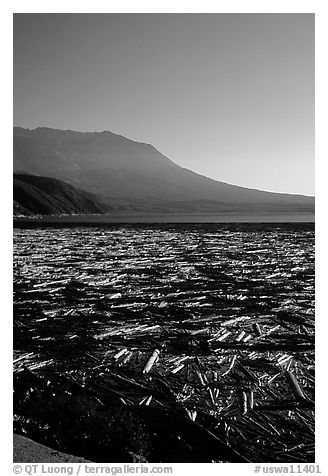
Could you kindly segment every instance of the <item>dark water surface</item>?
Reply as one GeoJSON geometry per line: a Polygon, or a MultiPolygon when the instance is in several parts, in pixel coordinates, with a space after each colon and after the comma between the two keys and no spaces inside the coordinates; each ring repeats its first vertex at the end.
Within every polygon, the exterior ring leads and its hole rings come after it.
{"type": "MultiPolygon", "coordinates": [[[[113,405],[118,401],[132,409],[144,405],[155,410],[183,411],[188,418],[220,436],[226,443],[252,461],[314,461],[314,224],[234,224],[204,224],[75,226],[57,225],[19,227],[14,229],[14,321],[15,375],[20,376],[25,368],[44,376],[60,375],[97,392],[98,397],[113,405]],[[148,375],[142,372],[154,349],[159,350],[159,356],[148,375]]],[[[181,447],[180,456],[167,456],[167,460],[202,461],[205,457],[181,447]]],[[[143,450],[143,456],[149,461],[164,460],[149,450],[143,450]]],[[[19,403],[16,417],[22,431],[24,416],[19,403]]],[[[221,462],[222,456],[208,458],[221,462]]]]}

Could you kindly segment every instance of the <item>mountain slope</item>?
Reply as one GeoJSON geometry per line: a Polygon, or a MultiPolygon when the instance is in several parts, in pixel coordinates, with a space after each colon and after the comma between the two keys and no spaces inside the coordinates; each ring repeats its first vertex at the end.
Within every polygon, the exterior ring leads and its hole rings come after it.
{"type": "Polygon", "coordinates": [[[314,197],[264,192],[236,186],[210,179],[179,166],[163,155],[151,145],[136,142],[110,132],[85,133],[44,128],[37,128],[33,130],[14,128],[14,170],[37,175],[44,175],[63,180],[75,186],[96,194],[116,209],[127,210],[160,211],[208,212],[236,210],[241,211],[277,211],[310,212],[314,211],[314,197]]]}
{"type": "Polygon", "coordinates": [[[14,174],[14,187],[13,191],[14,203],[14,215],[21,215],[42,214],[46,215],[55,214],[71,214],[75,213],[86,214],[105,213],[109,208],[103,204],[95,197],[68,184],[53,178],[19,174],[14,174]]]}

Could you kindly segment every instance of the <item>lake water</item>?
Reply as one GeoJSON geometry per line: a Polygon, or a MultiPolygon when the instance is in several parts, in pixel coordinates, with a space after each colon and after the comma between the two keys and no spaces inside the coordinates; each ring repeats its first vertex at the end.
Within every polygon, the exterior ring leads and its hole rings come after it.
{"type": "MultiPolygon", "coordinates": [[[[168,403],[167,397],[155,397],[151,392],[120,390],[122,399],[137,405],[143,402],[159,408],[164,405],[169,408],[180,407],[229,422],[231,433],[239,451],[242,447],[241,433],[247,434],[245,422],[251,410],[240,413],[240,395],[251,395],[259,409],[279,408],[279,418],[273,421],[282,443],[265,440],[258,450],[249,448],[247,455],[255,460],[269,461],[272,445],[277,444],[275,458],[288,461],[283,445],[293,447],[304,443],[300,436],[309,430],[308,426],[314,424],[312,404],[314,393],[314,224],[233,224],[65,226],[25,227],[14,229],[14,329],[15,371],[18,375],[25,367],[45,375],[66,374],[80,385],[91,384],[108,372],[150,385],[142,372],[154,349],[159,349],[160,357],[151,371],[152,379],[160,378],[175,390],[178,399],[168,403]],[[285,378],[286,372],[292,372],[301,383],[302,391],[309,404],[302,410],[307,426],[299,420],[293,437],[290,428],[290,413],[293,409],[293,389],[285,378]]],[[[310,431],[306,446],[291,450],[291,461],[297,456],[308,462],[313,458],[314,440],[310,431]]]]}

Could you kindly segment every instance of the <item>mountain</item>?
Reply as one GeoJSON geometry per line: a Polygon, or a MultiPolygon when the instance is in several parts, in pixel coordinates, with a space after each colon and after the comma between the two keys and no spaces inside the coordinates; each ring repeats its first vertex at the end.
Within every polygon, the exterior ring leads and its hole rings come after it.
{"type": "Polygon", "coordinates": [[[100,202],[96,197],[89,193],[78,189],[66,183],[56,179],[46,177],[18,174],[14,174],[13,194],[14,202],[14,215],[30,215],[41,214],[45,215],[60,214],[91,214],[104,213],[109,210],[108,206],[100,202]]]}
{"type": "Polygon", "coordinates": [[[235,211],[242,213],[276,213],[283,212],[293,213],[314,212],[314,197],[265,192],[232,185],[202,176],[178,165],[163,155],[151,145],[134,141],[110,132],[79,132],[41,127],[32,130],[15,127],[14,132],[14,172],[51,177],[61,180],[81,189],[96,195],[116,211],[135,211],[164,213],[168,212],[189,213],[210,213],[235,211]]]}

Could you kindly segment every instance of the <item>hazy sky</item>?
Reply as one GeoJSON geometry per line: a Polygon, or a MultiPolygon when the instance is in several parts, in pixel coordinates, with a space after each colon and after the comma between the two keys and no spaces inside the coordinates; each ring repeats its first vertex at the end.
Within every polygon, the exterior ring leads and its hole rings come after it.
{"type": "Polygon", "coordinates": [[[87,131],[109,130],[133,139],[152,144],[176,163],[213,178],[239,185],[273,191],[314,194],[314,14],[14,14],[14,124],[30,128],[41,126],[87,131]]]}

